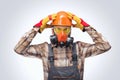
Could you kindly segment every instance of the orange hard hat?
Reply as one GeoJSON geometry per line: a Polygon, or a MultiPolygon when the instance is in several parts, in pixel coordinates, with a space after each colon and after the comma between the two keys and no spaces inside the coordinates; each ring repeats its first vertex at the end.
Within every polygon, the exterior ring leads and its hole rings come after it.
{"type": "Polygon", "coordinates": [[[51,25],[55,26],[59,25],[60,26],[72,26],[72,21],[69,17],[68,19],[68,15],[65,11],[62,11],[58,12],[56,17],[53,21],[51,25]]]}

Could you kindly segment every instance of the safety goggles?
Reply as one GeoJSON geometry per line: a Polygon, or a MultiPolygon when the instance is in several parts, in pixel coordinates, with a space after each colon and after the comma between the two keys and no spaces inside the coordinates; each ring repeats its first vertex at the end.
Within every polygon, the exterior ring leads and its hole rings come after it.
{"type": "Polygon", "coordinates": [[[58,34],[62,32],[66,34],[69,34],[71,30],[71,27],[64,27],[60,26],[56,26],[54,27],[53,28],[55,33],[58,34]]]}

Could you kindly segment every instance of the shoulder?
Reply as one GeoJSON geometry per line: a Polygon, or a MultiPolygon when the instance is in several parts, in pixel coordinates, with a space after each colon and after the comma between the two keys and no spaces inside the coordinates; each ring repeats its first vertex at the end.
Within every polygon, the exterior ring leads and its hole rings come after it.
{"type": "Polygon", "coordinates": [[[46,50],[47,46],[48,48],[48,43],[46,42],[42,43],[36,44],[33,45],[30,45],[30,47],[40,51],[45,50],[46,50]]]}
{"type": "Polygon", "coordinates": [[[48,42],[44,42],[44,43],[37,44],[35,45],[41,48],[46,48],[48,46],[48,42]]]}
{"type": "Polygon", "coordinates": [[[91,45],[92,44],[84,42],[80,41],[77,41],[76,44],[80,47],[87,47],[91,45]]]}
{"type": "Polygon", "coordinates": [[[38,44],[37,45],[36,47],[38,48],[36,48],[38,52],[40,52],[42,57],[43,57],[47,56],[48,52],[48,43],[46,42],[38,44]]]}

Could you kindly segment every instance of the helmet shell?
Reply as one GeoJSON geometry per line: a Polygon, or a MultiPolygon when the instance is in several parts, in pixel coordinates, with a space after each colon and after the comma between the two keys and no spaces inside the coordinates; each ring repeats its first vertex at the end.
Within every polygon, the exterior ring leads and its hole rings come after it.
{"type": "Polygon", "coordinates": [[[64,11],[60,11],[59,13],[58,11],[56,18],[53,20],[51,25],[56,26],[72,26],[72,21],[68,16],[68,14],[64,11]]]}

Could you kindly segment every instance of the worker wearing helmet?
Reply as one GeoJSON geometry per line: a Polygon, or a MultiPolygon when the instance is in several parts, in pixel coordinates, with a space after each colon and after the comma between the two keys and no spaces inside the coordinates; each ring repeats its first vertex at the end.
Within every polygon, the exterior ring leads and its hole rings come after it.
{"type": "Polygon", "coordinates": [[[15,47],[15,52],[24,56],[33,56],[38,58],[42,60],[43,64],[44,76],[44,80],[83,80],[84,64],[85,58],[96,55],[101,54],[107,51],[111,48],[110,44],[101,37],[103,36],[99,33],[92,27],[88,24],[82,19],[71,13],[70,12],[60,11],[60,12],[48,16],[41,20],[39,23],[35,24],[33,28],[23,36],[15,47]],[[93,40],[94,44],[87,43],[79,41],[75,42],[73,37],[71,37],[71,27],[79,28],[80,29],[84,32],[87,32],[93,40]],[[53,33],[50,37],[50,39],[51,43],[49,45],[47,42],[35,45],[32,45],[30,44],[38,32],[42,33],[43,30],[48,27],[51,28],[53,33]],[[76,23],[77,24],[73,24],[72,21],[73,19],[76,23]],[[51,24],[46,24],[50,21],[52,21],[51,24]]]}

